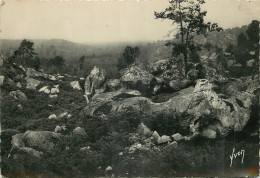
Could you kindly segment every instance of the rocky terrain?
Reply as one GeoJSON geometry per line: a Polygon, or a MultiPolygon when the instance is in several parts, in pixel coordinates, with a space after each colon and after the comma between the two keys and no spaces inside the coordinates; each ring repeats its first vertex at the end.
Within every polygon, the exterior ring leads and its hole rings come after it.
{"type": "MultiPolygon", "coordinates": [[[[1,106],[2,174],[6,176],[17,177],[40,175],[44,177],[56,176],[61,177],[112,176],[154,176],[207,175],[215,172],[221,175],[231,175],[236,169],[243,170],[242,175],[255,170],[258,164],[258,139],[259,87],[258,83],[259,73],[237,78],[231,78],[204,63],[204,78],[200,78],[198,64],[193,64],[187,78],[182,76],[182,72],[178,66],[172,64],[171,58],[166,58],[156,61],[149,70],[144,70],[139,64],[133,64],[120,72],[120,78],[107,80],[106,71],[95,66],[86,78],[80,78],[68,75],[50,74],[21,66],[1,58],[1,74],[0,78],[1,92],[1,106]],[[233,167],[229,166],[230,158],[233,148],[245,150],[246,154],[242,165],[238,159],[233,161],[233,167]]],[[[207,62],[215,60],[214,53],[203,57],[207,62]]]]}

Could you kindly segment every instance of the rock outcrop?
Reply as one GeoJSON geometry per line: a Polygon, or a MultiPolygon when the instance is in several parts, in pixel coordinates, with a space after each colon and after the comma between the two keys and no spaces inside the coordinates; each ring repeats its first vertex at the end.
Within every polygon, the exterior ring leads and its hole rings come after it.
{"type": "Polygon", "coordinates": [[[96,93],[100,93],[104,91],[106,89],[103,86],[105,82],[106,78],[105,75],[105,71],[100,69],[95,66],[92,70],[89,76],[86,78],[84,87],[85,89],[85,93],[87,96],[92,95],[96,93]]]}
{"type": "MultiPolygon", "coordinates": [[[[179,91],[178,95],[174,96],[166,102],[158,103],[152,102],[149,98],[138,96],[132,96],[119,99],[121,100],[116,99],[120,94],[120,92],[110,92],[94,96],[92,101],[89,106],[85,109],[87,115],[110,115],[116,112],[117,114],[124,113],[131,109],[131,111],[140,112],[140,109],[144,113],[154,117],[162,115],[171,115],[174,117],[179,114],[183,114],[182,123],[183,127],[190,127],[191,133],[205,137],[214,138],[219,134],[220,136],[224,136],[228,134],[230,130],[241,131],[250,118],[251,106],[255,96],[249,93],[242,92],[238,95],[223,99],[223,94],[217,94],[215,91],[217,86],[205,79],[202,79],[197,81],[195,88],[191,87],[179,91]]],[[[175,124],[181,124],[180,122],[175,124]]]]}

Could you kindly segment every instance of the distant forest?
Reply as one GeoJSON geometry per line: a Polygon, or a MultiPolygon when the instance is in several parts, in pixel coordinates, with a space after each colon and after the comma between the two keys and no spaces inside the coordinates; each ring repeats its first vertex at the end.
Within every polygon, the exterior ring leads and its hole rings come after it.
{"type": "MultiPolygon", "coordinates": [[[[66,73],[72,75],[83,77],[86,77],[94,66],[105,69],[108,78],[116,78],[118,74],[117,65],[118,59],[122,54],[127,45],[139,48],[140,54],[136,60],[136,61],[140,63],[146,68],[156,61],[171,56],[172,51],[172,47],[165,45],[167,41],[146,42],[132,43],[116,43],[95,45],[81,44],[59,39],[45,40],[33,40],[27,39],[34,43],[34,48],[36,55],[35,57],[40,65],[40,68],[47,72],[61,73],[62,74],[66,73]],[[61,58],[65,61],[62,67],[56,65],[50,65],[50,61],[61,58]]],[[[204,45],[208,45],[222,48],[225,50],[230,44],[235,45],[237,42],[237,36],[241,33],[245,33],[247,26],[244,26],[240,28],[227,29],[220,32],[215,31],[213,32],[209,32],[205,35],[199,35],[195,36],[194,40],[197,44],[204,45]]],[[[3,39],[0,40],[1,52],[5,57],[10,58],[19,46],[22,40],[11,40],[3,39]]]]}

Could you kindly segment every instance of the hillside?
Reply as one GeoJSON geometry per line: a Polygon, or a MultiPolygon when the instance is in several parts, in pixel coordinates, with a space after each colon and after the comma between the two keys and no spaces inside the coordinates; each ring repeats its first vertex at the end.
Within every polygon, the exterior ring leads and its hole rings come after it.
{"type": "Polygon", "coordinates": [[[195,175],[199,176],[212,175],[228,175],[232,176],[235,171],[250,170],[252,175],[257,175],[254,167],[258,165],[258,137],[258,117],[259,109],[257,97],[259,93],[258,78],[260,73],[250,76],[238,78],[226,78],[221,75],[196,80],[191,76],[186,80],[177,75],[178,68],[169,68],[171,61],[161,60],[154,63],[152,68],[148,71],[137,65],[133,65],[122,71],[119,79],[107,79],[104,70],[94,67],[86,78],[81,78],[68,75],[50,74],[19,66],[4,59],[1,80],[1,97],[2,130],[1,134],[2,146],[2,174],[6,176],[22,177],[26,175],[48,177],[58,176],[63,177],[123,176],[164,176],[195,175]],[[240,159],[235,159],[231,168],[229,156],[234,148],[247,150],[243,165],[240,159]],[[169,73],[176,74],[169,78],[169,73]]]}

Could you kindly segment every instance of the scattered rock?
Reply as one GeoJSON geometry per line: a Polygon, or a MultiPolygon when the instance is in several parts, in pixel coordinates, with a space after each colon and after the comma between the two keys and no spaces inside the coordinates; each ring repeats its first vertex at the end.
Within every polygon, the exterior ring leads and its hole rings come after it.
{"type": "Polygon", "coordinates": [[[110,166],[109,165],[106,169],[106,171],[112,171],[114,169],[110,166]]]}
{"type": "Polygon", "coordinates": [[[65,76],[58,75],[58,77],[57,75],[58,79],[63,79],[64,77],[65,76]]]}
{"type": "Polygon", "coordinates": [[[59,85],[54,85],[54,86],[51,90],[51,94],[58,94],[59,92],[59,85]]]}
{"type": "Polygon", "coordinates": [[[76,127],[73,132],[73,135],[76,136],[87,136],[87,135],[84,129],[80,127],[76,127]]]}
{"type": "Polygon", "coordinates": [[[26,89],[27,88],[28,89],[36,90],[36,88],[40,83],[41,85],[41,81],[39,81],[35,79],[26,77],[25,79],[27,83],[26,89]]]}
{"type": "Polygon", "coordinates": [[[90,150],[90,146],[85,147],[81,148],[80,147],[80,151],[84,152],[90,150]]]}
{"type": "Polygon", "coordinates": [[[2,74],[0,77],[0,86],[3,85],[4,81],[4,77],[5,78],[2,74]]]}
{"type": "Polygon", "coordinates": [[[23,108],[21,104],[18,104],[17,106],[20,111],[22,112],[23,110],[23,108]]]}
{"type": "Polygon", "coordinates": [[[172,139],[178,142],[179,141],[185,138],[181,135],[182,134],[177,133],[175,134],[174,134],[170,137],[174,138],[172,139]]]}
{"type": "Polygon", "coordinates": [[[175,141],[174,141],[170,143],[168,143],[167,147],[177,147],[178,145],[179,144],[175,141]]]}
{"type": "Polygon", "coordinates": [[[56,126],[55,128],[55,132],[57,133],[68,130],[66,128],[66,126],[56,126]]]}
{"type": "Polygon", "coordinates": [[[117,155],[122,156],[123,154],[123,152],[121,152],[117,155]]]}
{"type": "Polygon", "coordinates": [[[71,118],[71,114],[68,114],[68,112],[64,112],[64,113],[59,114],[58,118],[60,119],[65,118],[71,118]]]}
{"type": "Polygon", "coordinates": [[[48,75],[48,79],[53,80],[51,81],[56,81],[58,79],[53,75],[48,75]]]}
{"type": "Polygon", "coordinates": [[[164,135],[160,137],[159,136],[158,143],[158,144],[167,143],[172,141],[170,137],[171,136],[164,135]]]}
{"type": "Polygon", "coordinates": [[[57,116],[55,114],[51,114],[48,118],[49,119],[57,119],[57,116]]]}
{"type": "Polygon", "coordinates": [[[135,151],[140,149],[142,146],[142,144],[138,143],[136,143],[132,145],[129,149],[129,153],[131,154],[135,152],[135,151]]]}
{"type": "Polygon", "coordinates": [[[137,132],[138,134],[149,137],[153,134],[151,131],[145,124],[142,123],[138,125],[137,132]]]}
{"type": "Polygon", "coordinates": [[[50,94],[49,97],[52,98],[57,98],[59,96],[56,94],[52,95],[54,94],[50,94]]]}
{"type": "Polygon", "coordinates": [[[27,98],[25,94],[19,90],[15,90],[17,91],[13,91],[9,93],[9,95],[16,99],[23,100],[25,100],[23,101],[27,100],[27,98]]]}
{"type": "Polygon", "coordinates": [[[44,93],[49,94],[52,92],[48,89],[46,89],[45,88],[44,93]]]}
{"type": "Polygon", "coordinates": [[[253,67],[255,63],[255,60],[253,59],[247,61],[247,66],[249,67],[253,67]]]}
{"type": "Polygon", "coordinates": [[[19,82],[15,85],[19,88],[22,88],[22,86],[20,82],[19,82]]]}
{"type": "Polygon", "coordinates": [[[160,136],[157,131],[154,131],[152,135],[153,139],[157,142],[159,141],[157,140],[161,137],[160,136]]]}
{"type": "Polygon", "coordinates": [[[82,95],[85,97],[87,105],[89,102],[90,102],[88,96],[89,95],[82,95]]]}
{"type": "Polygon", "coordinates": [[[70,86],[71,85],[73,89],[79,90],[83,90],[82,89],[80,86],[80,85],[78,81],[72,81],[74,82],[70,82],[70,86]]]}
{"type": "Polygon", "coordinates": [[[153,90],[153,93],[154,95],[160,93],[160,92],[162,88],[162,86],[160,85],[156,85],[153,90]]]}
{"type": "Polygon", "coordinates": [[[48,86],[46,86],[42,87],[40,90],[39,88],[39,92],[44,92],[47,88],[48,90],[48,86]]]}

